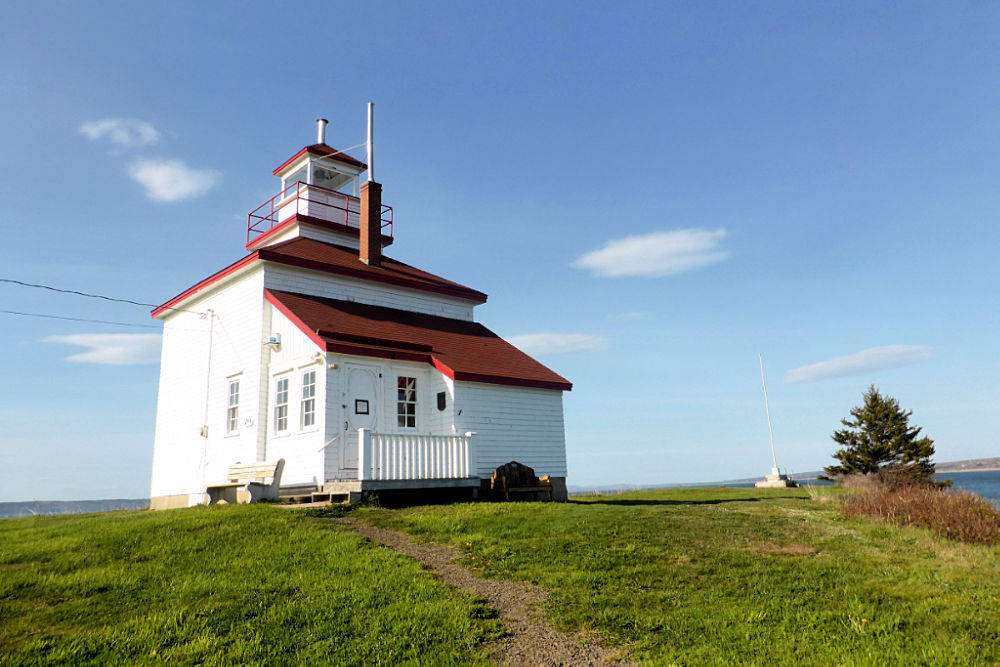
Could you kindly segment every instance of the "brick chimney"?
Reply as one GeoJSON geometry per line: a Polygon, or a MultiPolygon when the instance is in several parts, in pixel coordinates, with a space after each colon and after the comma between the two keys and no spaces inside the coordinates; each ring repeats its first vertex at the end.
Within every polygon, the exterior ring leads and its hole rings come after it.
{"type": "Polygon", "coordinates": [[[381,214],[382,210],[381,197],[382,185],[374,181],[368,181],[362,184],[360,192],[360,261],[372,266],[380,266],[382,257],[381,228],[381,214]]]}

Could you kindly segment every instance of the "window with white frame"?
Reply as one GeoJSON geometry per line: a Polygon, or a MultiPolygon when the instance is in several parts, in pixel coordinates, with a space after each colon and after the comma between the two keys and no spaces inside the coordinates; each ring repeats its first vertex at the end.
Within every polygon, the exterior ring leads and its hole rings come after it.
{"type": "Polygon", "coordinates": [[[302,378],[301,409],[301,416],[302,428],[311,427],[315,425],[315,404],[316,382],[316,370],[311,370],[303,373],[302,378]]]}
{"type": "Polygon", "coordinates": [[[276,384],[274,410],[274,426],[275,432],[283,432],[288,430],[288,413],[289,391],[289,379],[287,377],[276,380],[276,384]]]}
{"type": "Polygon", "coordinates": [[[287,176],[283,179],[283,191],[286,197],[296,196],[297,190],[292,186],[295,186],[297,182],[307,183],[309,182],[308,173],[308,165],[302,167],[294,173],[287,176]]]}
{"type": "Polygon", "coordinates": [[[412,377],[399,376],[397,382],[397,426],[403,428],[416,428],[417,389],[417,379],[412,377]]]}
{"type": "Polygon", "coordinates": [[[226,421],[226,433],[234,433],[238,431],[239,405],[239,396],[240,384],[239,380],[230,380],[228,387],[228,395],[226,421]]]}

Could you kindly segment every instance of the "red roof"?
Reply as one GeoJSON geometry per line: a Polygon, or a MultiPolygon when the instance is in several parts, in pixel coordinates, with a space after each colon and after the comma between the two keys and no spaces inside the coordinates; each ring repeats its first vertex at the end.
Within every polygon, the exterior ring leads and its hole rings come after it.
{"type": "Polygon", "coordinates": [[[258,249],[229,266],[204,279],[152,311],[152,315],[156,317],[212,285],[222,278],[262,260],[418,290],[462,298],[477,304],[485,303],[488,298],[486,294],[413,267],[383,255],[380,266],[371,266],[360,261],[357,250],[334,245],[302,237],[298,237],[274,245],[258,249]]]}
{"type": "Polygon", "coordinates": [[[367,165],[349,155],[331,147],[325,144],[315,144],[303,148],[277,168],[272,173],[276,175],[287,166],[298,159],[306,152],[316,156],[328,158],[346,164],[362,169],[367,169],[367,165]]]}
{"type": "Polygon", "coordinates": [[[400,359],[429,363],[452,379],[488,383],[570,391],[571,383],[519,350],[479,323],[353,302],[272,290],[265,292],[267,299],[325,351],[370,357],[400,359]]]}
{"type": "Polygon", "coordinates": [[[394,285],[458,297],[480,304],[487,302],[486,294],[421,270],[383,255],[379,266],[372,266],[360,261],[357,250],[343,247],[303,237],[297,237],[280,243],[259,249],[257,253],[261,259],[394,285]]]}

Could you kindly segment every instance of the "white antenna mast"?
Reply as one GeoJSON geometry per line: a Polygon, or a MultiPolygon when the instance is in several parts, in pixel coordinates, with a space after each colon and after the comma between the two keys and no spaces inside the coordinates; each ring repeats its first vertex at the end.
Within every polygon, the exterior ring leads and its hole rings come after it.
{"type": "Polygon", "coordinates": [[[767,416],[773,465],[776,472],[778,467],[777,465],[773,437],[773,431],[769,411],[766,387],[766,383],[764,377],[764,372],[762,359],[762,355],[760,353],[759,355],[761,374],[763,388],[765,401],[765,408],[767,416]]]}
{"type": "Polygon", "coordinates": [[[367,105],[367,155],[368,173],[367,180],[370,182],[374,181],[373,150],[373,103],[369,102],[367,105]]]}

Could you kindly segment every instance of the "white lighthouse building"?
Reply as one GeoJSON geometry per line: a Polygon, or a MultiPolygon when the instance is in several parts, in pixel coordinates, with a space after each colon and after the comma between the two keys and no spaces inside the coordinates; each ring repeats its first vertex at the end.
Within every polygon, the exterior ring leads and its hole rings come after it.
{"type": "MultiPolygon", "coordinates": [[[[226,482],[227,471],[233,464],[285,460],[280,482],[282,495],[317,493],[340,495],[407,489],[456,488],[478,489],[498,466],[514,460],[552,478],[553,496],[565,499],[566,462],[562,395],[572,384],[475,321],[474,307],[486,302],[487,295],[383,255],[383,250],[394,241],[393,209],[381,203],[381,185],[371,180],[370,166],[325,144],[325,121],[319,121],[318,142],[300,150],[272,172],[280,181],[280,192],[248,215],[245,256],[203,279],[152,311],[164,324],[151,488],[152,509],[180,507],[206,502],[206,487],[226,482]]],[[[420,233],[417,225],[406,221],[405,233],[420,233]]]]}

